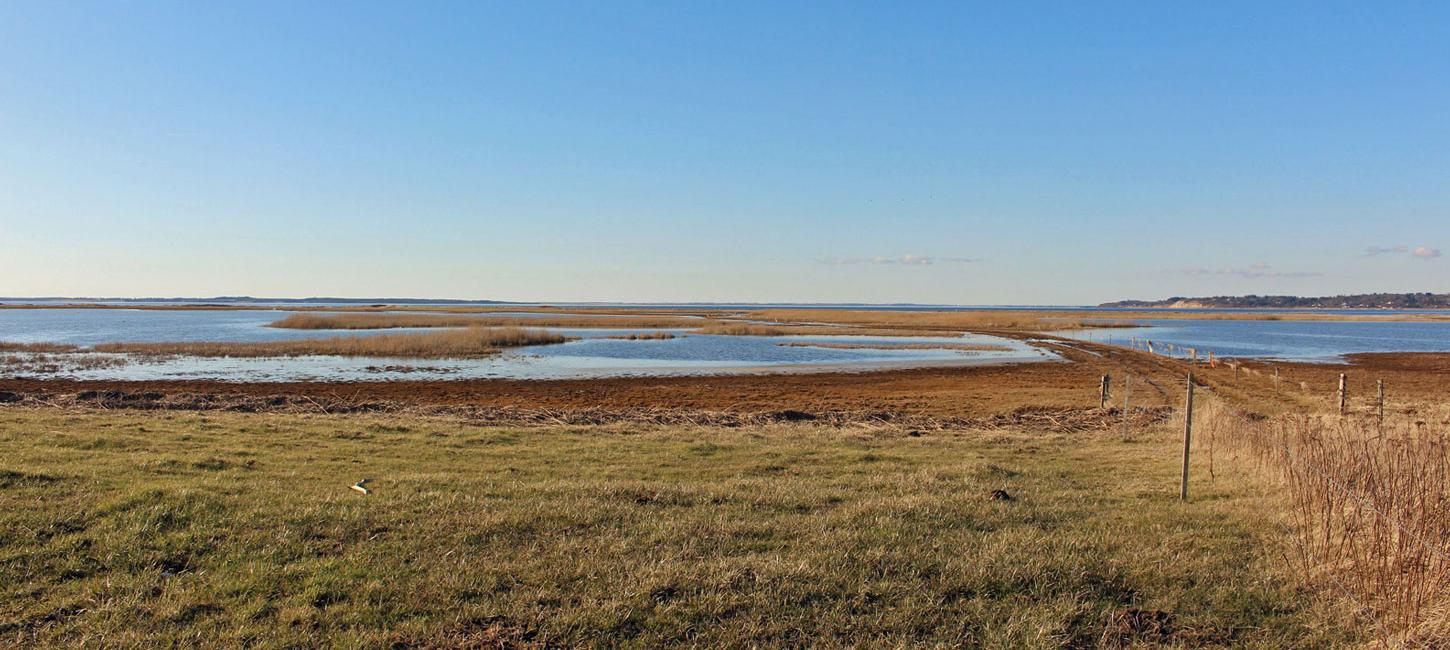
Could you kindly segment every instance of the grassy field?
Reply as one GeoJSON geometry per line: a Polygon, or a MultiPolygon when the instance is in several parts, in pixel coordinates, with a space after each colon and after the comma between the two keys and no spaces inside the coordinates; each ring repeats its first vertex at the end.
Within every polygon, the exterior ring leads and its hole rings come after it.
{"type": "Polygon", "coordinates": [[[1309,647],[1351,642],[1344,613],[1295,588],[1276,552],[1275,502],[1225,474],[1197,482],[1192,503],[1176,500],[1176,444],[1170,434],[1140,432],[1132,442],[1107,434],[936,432],[795,425],[737,429],[634,426],[498,428],[445,419],[277,414],[90,412],[6,407],[0,418],[0,644],[411,647],[731,645],[1057,647],[1139,645],[1309,647]],[[371,495],[348,487],[365,477],[371,495]]]}

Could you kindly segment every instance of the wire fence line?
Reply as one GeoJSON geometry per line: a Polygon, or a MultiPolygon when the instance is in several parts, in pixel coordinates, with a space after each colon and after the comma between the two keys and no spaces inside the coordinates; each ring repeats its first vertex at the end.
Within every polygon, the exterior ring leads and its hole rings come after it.
{"type": "Polygon", "coordinates": [[[1212,467],[1216,439],[1223,433],[1235,451],[1247,451],[1259,468],[1275,474],[1288,489],[1294,537],[1306,574],[1321,578],[1362,613],[1369,612],[1388,643],[1444,643],[1450,623],[1444,615],[1450,591],[1450,501],[1450,474],[1444,433],[1429,433],[1404,421],[1394,422],[1388,435],[1381,419],[1374,436],[1367,421],[1304,413],[1273,418],[1253,417],[1232,410],[1231,401],[1205,386],[1217,408],[1204,413],[1207,441],[1212,467]]]}

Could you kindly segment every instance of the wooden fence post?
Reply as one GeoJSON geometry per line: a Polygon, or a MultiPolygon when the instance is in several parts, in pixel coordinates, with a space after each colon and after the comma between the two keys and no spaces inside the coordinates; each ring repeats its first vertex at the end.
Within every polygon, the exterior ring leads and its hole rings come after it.
{"type": "Polygon", "coordinates": [[[1186,501],[1188,497],[1189,468],[1192,431],[1194,388],[1193,374],[1189,372],[1187,380],[1183,444],[1182,467],[1180,491],[1180,499],[1186,501]]]}
{"type": "Polygon", "coordinates": [[[1279,369],[1276,365],[1274,368],[1274,389],[1276,393],[1280,391],[1280,376],[1279,369]]]}
{"type": "Polygon", "coordinates": [[[1131,389],[1131,374],[1125,374],[1124,377],[1124,401],[1122,423],[1122,436],[1127,437],[1129,430],[1130,405],[1131,389]]]}
{"type": "Polygon", "coordinates": [[[1385,400],[1384,383],[1383,379],[1377,379],[1377,385],[1378,427],[1381,433],[1383,432],[1385,405],[1385,400]]]}
{"type": "Polygon", "coordinates": [[[1338,411],[1340,416],[1344,416],[1346,412],[1347,390],[1347,381],[1345,373],[1340,373],[1338,384],[1338,411]]]}
{"type": "Polygon", "coordinates": [[[1106,409],[1109,397],[1110,385],[1110,374],[1105,374],[1101,376],[1100,395],[1100,409],[1106,409]]]}

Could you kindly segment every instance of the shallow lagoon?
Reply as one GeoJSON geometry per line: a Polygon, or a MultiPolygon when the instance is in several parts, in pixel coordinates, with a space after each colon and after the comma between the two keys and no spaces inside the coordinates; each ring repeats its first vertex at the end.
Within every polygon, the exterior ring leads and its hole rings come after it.
{"type": "Polygon", "coordinates": [[[1379,352],[1450,352],[1450,322],[1239,320],[1191,320],[1152,319],[1139,321],[1146,327],[1096,329],[1053,332],[1057,336],[1135,347],[1145,347],[1148,340],[1154,343],[1156,352],[1185,357],[1187,350],[1169,348],[1160,344],[1168,343],[1179,348],[1196,348],[1201,357],[1210,352],[1221,357],[1264,358],[1319,362],[1339,361],[1345,354],[1379,352]]]}
{"type": "MultiPolygon", "coordinates": [[[[648,330],[617,328],[547,328],[581,340],[555,345],[510,349],[492,358],[447,360],[319,356],[282,358],[129,357],[125,355],[88,355],[96,358],[127,359],[129,363],[86,367],[62,364],[60,371],[43,373],[11,365],[0,371],[4,376],[37,376],[85,379],[219,379],[241,381],[265,381],[523,378],[527,379],[834,370],[860,370],[889,367],[1043,361],[1057,356],[1018,341],[979,335],[953,337],[763,336],[724,336],[689,334],[682,330],[648,330]],[[983,344],[1003,346],[1005,350],[968,351],[949,349],[846,349],[782,345],[814,342],[861,344],[983,344]],[[641,332],[671,332],[677,338],[660,340],[627,340],[607,338],[641,332]]],[[[285,310],[186,311],[99,309],[64,309],[56,310],[0,310],[0,341],[47,342],[87,346],[107,342],[267,341],[345,335],[364,336],[417,329],[361,330],[290,330],[265,327],[286,314],[285,310]]]]}
{"type": "MultiPolygon", "coordinates": [[[[128,363],[103,367],[62,367],[60,372],[41,372],[19,365],[0,365],[0,376],[37,376],[91,379],[221,379],[242,381],[377,380],[440,378],[580,378],[609,376],[789,372],[1056,360],[1057,356],[1018,341],[978,335],[960,337],[754,336],[718,336],[690,334],[685,331],[606,328],[547,328],[582,340],[562,344],[512,349],[490,359],[444,360],[328,357],[270,358],[134,358],[128,363]],[[867,344],[976,343],[1006,346],[1004,351],[967,351],[947,349],[846,349],[781,345],[810,342],[867,344]],[[671,332],[677,338],[662,340],[621,340],[607,338],[639,332],[671,332]]],[[[1140,321],[1145,327],[1053,332],[1070,338],[1141,347],[1144,341],[1155,341],[1159,353],[1186,354],[1186,347],[1223,357],[1332,361],[1354,352],[1450,351],[1450,322],[1253,321],[1152,319],[1140,321]]],[[[171,311],[131,309],[0,309],[0,341],[64,343],[85,346],[106,342],[270,341],[335,336],[364,336],[424,329],[355,330],[287,330],[265,326],[291,312],[285,309],[171,311]]],[[[528,318],[544,315],[536,312],[496,312],[480,315],[528,318]]],[[[615,316],[594,315],[603,322],[615,316]]]]}

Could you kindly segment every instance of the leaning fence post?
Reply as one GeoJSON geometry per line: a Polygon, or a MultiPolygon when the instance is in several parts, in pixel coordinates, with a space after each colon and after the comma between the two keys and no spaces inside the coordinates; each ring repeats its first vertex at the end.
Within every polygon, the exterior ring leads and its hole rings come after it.
{"type": "Polygon", "coordinates": [[[1109,396],[1110,384],[1110,374],[1105,374],[1101,376],[1100,395],[1100,409],[1106,409],[1109,396]]]}
{"type": "Polygon", "coordinates": [[[1345,415],[1346,411],[1347,389],[1346,373],[1340,373],[1338,383],[1338,411],[1340,416],[1345,415]]]}
{"type": "Polygon", "coordinates": [[[1184,427],[1182,465],[1180,492],[1180,499],[1186,501],[1188,497],[1189,466],[1192,431],[1194,388],[1193,374],[1189,371],[1187,380],[1184,427]]]}

